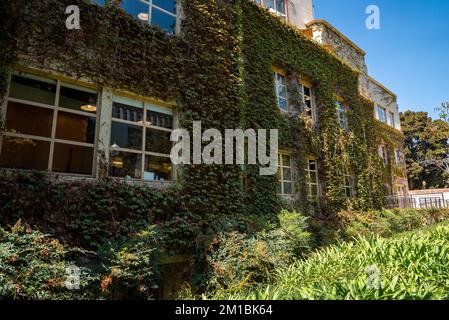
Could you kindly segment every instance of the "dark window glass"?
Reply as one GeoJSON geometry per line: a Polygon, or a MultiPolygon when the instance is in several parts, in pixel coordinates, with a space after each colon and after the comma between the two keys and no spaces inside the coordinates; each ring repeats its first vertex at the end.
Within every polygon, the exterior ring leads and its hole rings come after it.
{"type": "Polygon", "coordinates": [[[53,110],[45,108],[31,106],[21,103],[9,102],[7,108],[6,121],[5,125],[6,131],[39,136],[46,137],[50,137],[51,135],[53,116],[53,110]]]}
{"type": "Polygon", "coordinates": [[[50,143],[42,141],[23,138],[19,138],[4,136],[3,138],[0,159],[0,166],[10,168],[24,169],[47,170],[48,168],[48,162],[50,146],[50,143]]]}
{"type": "Polygon", "coordinates": [[[152,156],[145,156],[144,180],[157,181],[168,181],[172,180],[172,166],[171,159],[167,158],[152,156]]]}
{"type": "Polygon", "coordinates": [[[111,151],[110,156],[110,162],[109,175],[113,177],[121,177],[126,178],[141,179],[142,160],[142,156],[139,154],[129,153],[123,152],[111,151]]]}
{"type": "Polygon", "coordinates": [[[63,84],[60,89],[59,107],[66,108],[78,111],[82,111],[96,113],[97,94],[71,88],[66,87],[65,88],[63,84]]]}
{"type": "Polygon", "coordinates": [[[111,137],[111,145],[116,144],[120,148],[140,150],[142,149],[142,134],[143,128],[135,126],[116,122],[112,122],[111,137]]]}
{"type": "Polygon", "coordinates": [[[153,5],[157,6],[171,13],[176,14],[176,0],[153,0],[153,5]]]}
{"type": "Polygon", "coordinates": [[[135,122],[142,122],[143,118],[143,109],[128,105],[115,102],[113,103],[113,107],[112,114],[113,118],[130,121],[135,122]]]}
{"type": "Polygon", "coordinates": [[[68,140],[73,141],[88,143],[94,143],[95,135],[95,128],[96,118],[63,112],[58,112],[57,120],[56,139],[68,140]]]}
{"type": "Polygon", "coordinates": [[[170,140],[171,133],[159,130],[152,129],[146,128],[146,151],[164,154],[170,154],[172,144],[170,140]]]}
{"type": "Polygon", "coordinates": [[[53,171],[58,172],[66,173],[85,174],[92,174],[93,156],[93,147],[87,147],[64,144],[59,143],[55,143],[54,149],[53,160],[53,171]]]}
{"type": "Polygon", "coordinates": [[[283,168],[283,180],[292,180],[291,171],[291,169],[289,168],[283,168]]]}
{"type": "Polygon", "coordinates": [[[289,195],[292,194],[292,183],[290,182],[284,182],[284,193],[285,195],[289,195]]]}
{"type": "Polygon", "coordinates": [[[9,97],[25,100],[46,104],[53,106],[55,104],[56,90],[56,81],[47,81],[35,79],[26,78],[18,75],[13,75],[11,81],[9,97]]]}
{"type": "Polygon", "coordinates": [[[151,24],[157,26],[158,26],[162,29],[167,31],[171,34],[175,34],[176,21],[176,17],[175,17],[164,12],[154,7],[153,7],[151,20],[151,24]]]}
{"type": "Polygon", "coordinates": [[[158,112],[147,110],[147,120],[148,124],[155,126],[171,129],[173,128],[173,116],[171,115],[166,114],[158,112]]]}

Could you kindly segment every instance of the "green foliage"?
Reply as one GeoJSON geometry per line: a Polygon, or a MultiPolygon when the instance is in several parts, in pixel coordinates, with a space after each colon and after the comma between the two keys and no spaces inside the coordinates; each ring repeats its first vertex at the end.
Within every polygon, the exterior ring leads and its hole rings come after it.
{"type": "Polygon", "coordinates": [[[366,238],[359,238],[354,242],[344,243],[337,246],[331,246],[312,255],[305,261],[299,261],[290,266],[277,269],[274,280],[268,284],[263,284],[244,291],[225,292],[221,291],[210,297],[214,299],[265,299],[300,300],[304,299],[323,300],[396,300],[449,299],[449,262],[448,258],[449,250],[449,225],[442,225],[433,229],[405,235],[401,237],[385,239],[380,237],[366,238]],[[379,277],[372,279],[370,270],[377,269],[379,277]]]}
{"type": "Polygon", "coordinates": [[[207,261],[211,268],[210,272],[209,289],[214,288],[214,290],[234,290],[247,286],[255,281],[266,281],[271,277],[271,273],[274,268],[280,266],[286,266],[294,261],[295,258],[301,256],[306,253],[309,249],[310,234],[306,231],[308,227],[306,218],[295,212],[291,213],[284,211],[279,214],[279,219],[280,225],[273,225],[265,230],[250,234],[235,232],[223,233],[219,235],[211,246],[207,261]]]}
{"type": "Polygon", "coordinates": [[[39,172],[7,171],[0,169],[0,225],[13,225],[17,220],[21,219],[47,233],[54,235],[60,240],[72,245],[95,249],[106,240],[124,240],[129,234],[137,232],[153,224],[170,227],[170,232],[182,234],[182,238],[173,237],[167,233],[163,240],[167,242],[167,249],[174,251],[180,250],[184,252],[192,250],[191,241],[195,236],[196,226],[202,222],[199,218],[179,210],[182,206],[179,199],[179,191],[176,187],[163,191],[157,190],[144,185],[132,185],[118,180],[106,180],[90,182],[86,181],[66,182],[54,180],[44,173],[39,172]]]}
{"type": "Polygon", "coordinates": [[[73,291],[66,289],[64,284],[68,275],[65,270],[71,263],[69,259],[70,252],[60,243],[56,240],[48,237],[40,232],[31,230],[29,226],[19,221],[9,232],[0,227],[0,299],[77,299],[88,298],[89,295],[84,289],[92,279],[88,274],[88,270],[81,267],[81,291],[73,291]]]}
{"type": "Polygon", "coordinates": [[[100,248],[98,254],[104,266],[106,275],[102,277],[100,286],[102,293],[113,299],[124,299],[157,297],[160,275],[161,259],[163,252],[160,246],[160,240],[157,229],[153,226],[143,230],[135,234],[131,234],[126,241],[112,243],[108,242],[100,248]]]}
{"type": "Polygon", "coordinates": [[[402,127],[405,137],[405,154],[407,162],[407,167],[408,177],[411,189],[432,188],[441,188],[446,187],[449,183],[449,174],[448,165],[443,161],[447,161],[449,146],[448,142],[449,132],[449,123],[444,120],[444,111],[441,115],[443,120],[432,120],[426,112],[419,112],[407,111],[401,114],[401,121],[402,127]],[[424,180],[427,186],[422,185],[424,180]]]}
{"type": "Polygon", "coordinates": [[[351,239],[352,237],[377,235],[386,237],[423,227],[429,226],[449,219],[449,209],[424,209],[420,210],[408,209],[395,209],[393,210],[374,211],[364,212],[349,211],[339,213],[340,223],[340,236],[345,240],[351,239]]]}

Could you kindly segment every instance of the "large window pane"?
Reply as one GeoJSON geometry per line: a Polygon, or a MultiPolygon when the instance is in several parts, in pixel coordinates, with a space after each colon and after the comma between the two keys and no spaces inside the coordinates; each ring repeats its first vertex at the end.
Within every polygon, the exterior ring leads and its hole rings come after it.
{"type": "Polygon", "coordinates": [[[157,6],[165,10],[174,14],[176,14],[176,0],[154,0],[152,1],[153,5],[157,6]]]}
{"type": "Polygon", "coordinates": [[[95,130],[96,118],[90,117],[64,112],[58,112],[57,120],[56,139],[68,140],[73,141],[88,143],[94,143],[95,135],[95,130]]]}
{"type": "Polygon", "coordinates": [[[3,139],[0,158],[0,167],[23,169],[48,170],[48,162],[50,146],[50,143],[42,141],[23,138],[16,138],[7,136],[3,136],[3,139]]]}
{"type": "Polygon", "coordinates": [[[113,177],[121,177],[131,179],[141,179],[142,159],[140,154],[121,152],[111,151],[110,158],[110,164],[109,175],[113,177]]]}
{"type": "Polygon", "coordinates": [[[138,107],[132,106],[125,104],[114,102],[113,104],[112,117],[118,119],[125,120],[142,124],[143,116],[143,109],[138,107]]]}
{"type": "Polygon", "coordinates": [[[83,90],[70,85],[62,84],[60,91],[59,106],[60,107],[66,108],[78,111],[84,111],[94,113],[96,113],[97,109],[96,105],[97,103],[97,94],[94,92],[87,89],[83,90]]]}
{"type": "Polygon", "coordinates": [[[273,8],[274,10],[274,0],[264,0],[264,5],[268,8],[273,8]]]}
{"type": "Polygon", "coordinates": [[[285,0],[276,0],[276,11],[280,12],[280,13],[284,14],[286,13],[285,8],[285,0]]]}
{"type": "Polygon", "coordinates": [[[25,77],[16,75],[13,75],[11,81],[9,97],[25,100],[51,105],[54,105],[55,101],[56,93],[56,81],[50,80],[42,79],[38,77],[30,76],[25,77]]]}
{"type": "Polygon", "coordinates": [[[93,147],[87,147],[64,144],[56,143],[54,147],[53,162],[53,171],[58,172],[68,173],[83,174],[92,174],[93,156],[93,147]]]}
{"type": "Polygon", "coordinates": [[[171,132],[167,132],[159,130],[151,129],[146,128],[146,151],[164,154],[170,154],[172,145],[172,143],[170,140],[171,132]]]}
{"type": "Polygon", "coordinates": [[[176,22],[176,17],[166,13],[154,7],[153,7],[151,20],[151,24],[157,26],[161,27],[160,28],[165,30],[172,34],[176,33],[175,32],[176,22]]]}
{"type": "Polygon", "coordinates": [[[121,4],[121,7],[128,13],[137,19],[148,22],[149,6],[149,5],[142,2],[143,1],[135,0],[123,0],[121,4]]]}
{"type": "Polygon", "coordinates": [[[47,137],[51,136],[53,114],[53,110],[45,108],[31,106],[21,103],[9,102],[7,108],[6,121],[5,125],[6,131],[25,134],[47,137]]]}
{"type": "Polygon", "coordinates": [[[168,181],[172,180],[172,166],[171,159],[167,158],[152,156],[145,156],[144,180],[157,181],[168,181]]]}
{"type": "Polygon", "coordinates": [[[116,122],[112,122],[111,137],[111,143],[112,145],[116,144],[118,148],[141,150],[142,148],[142,134],[143,128],[135,126],[116,122]]]}

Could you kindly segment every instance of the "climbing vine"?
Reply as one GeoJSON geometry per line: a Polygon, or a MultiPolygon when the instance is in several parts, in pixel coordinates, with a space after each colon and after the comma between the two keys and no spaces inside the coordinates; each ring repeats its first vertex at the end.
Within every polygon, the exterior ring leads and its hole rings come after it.
{"type": "MultiPolygon", "coordinates": [[[[140,95],[153,97],[174,103],[179,112],[181,126],[191,129],[192,120],[201,120],[204,128],[216,128],[222,131],[228,128],[279,129],[281,146],[292,151],[298,170],[295,180],[297,195],[292,204],[306,212],[323,213],[328,216],[349,206],[365,209],[382,207],[384,191],[381,164],[376,154],[377,138],[380,129],[372,118],[373,104],[358,95],[358,73],[298,31],[249,0],[195,0],[183,1],[185,16],[182,26],[182,36],[169,36],[164,31],[135,20],[112,1],[105,8],[82,0],[50,0],[35,2],[19,0],[1,3],[2,11],[7,13],[1,27],[0,96],[4,96],[11,65],[19,64],[58,72],[74,78],[84,78],[103,86],[123,89],[140,95]],[[302,113],[303,106],[294,88],[299,77],[305,77],[313,83],[317,102],[317,122],[313,125],[302,113]],[[278,111],[273,85],[272,67],[283,68],[289,79],[290,102],[295,111],[285,115],[278,111]],[[319,201],[309,199],[306,194],[307,178],[304,172],[308,156],[314,156],[319,162],[319,175],[325,200],[319,201]],[[81,30],[67,30],[65,26],[65,7],[72,4],[79,5],[81,14],[81,30]],[[350,131],[346,132],[339,127],[335,104],[337,95],[350,107],[348,114],[350,131]],[[355,197],[349,201],[346,196],[344,174],[350,170],[354,175],[355,197]]],[[[195,212],[202,227],[208,230],[220,224],[210,223],[224,215],[230,217],[244,213],[259,216],[269,216],[277,213],[283,204],[277,195],[277,176],[260,176],[258,166],[218,165],[188,165],[180,170],[180,183],[182,188],[178,195],[181,200],[183,211],[195,212]]]]}

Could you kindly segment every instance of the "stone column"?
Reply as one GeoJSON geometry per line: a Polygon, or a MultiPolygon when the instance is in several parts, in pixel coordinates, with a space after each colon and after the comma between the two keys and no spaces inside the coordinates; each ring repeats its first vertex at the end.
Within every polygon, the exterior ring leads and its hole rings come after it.
{"type": "Polygon", "coordinates": [[[97,162],[96,177],[100,179],[106,178],[108,176],[109,160],[109,152],[111,132],[112,107],[113,99],[113,93],[112,89],[108,88],[102,88],[100,96],[99,109],[98,134],[97,153],[97,162]]]}

